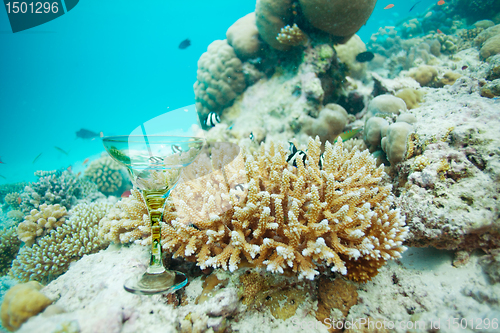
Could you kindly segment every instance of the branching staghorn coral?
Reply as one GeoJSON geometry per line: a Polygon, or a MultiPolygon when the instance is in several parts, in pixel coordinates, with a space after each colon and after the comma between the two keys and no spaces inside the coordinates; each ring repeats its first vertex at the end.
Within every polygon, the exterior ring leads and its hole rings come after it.
{"type": "Polygon", "coordinates": [[[62,225],[37,241],[32,247],[25,246],[20,250],[18,255],[12,265],[12,272],[14,277],[23,282],[34,280],[41,282],[47,282],[58,276],[66,271],[72,261],[76,261],[84,255],[94,253],[103,248],[107,243],[100,240],[98,236],[98,226],[99,222],[108,212],[111,207],[110,203],[103,202],[90,204],[84,203],[79,204],[70,211],[71,217],[62,225]]]}
{"type": "MultiPolygon", "coordinates": [[[[174,252],[174,257],[182,256],[195,261],[200,268],[220,267],[234,271],[243,259],[256,266],[265,266],[267,270],[277,273],[292,271],[302,278],[312,279],[327,267],[357,281],[367,281],[377,274],[377,270],[389,259],[398,258],[405,248],[402,244],[408,231],[398,210],[391,209],[392,202],[391,187],[379,184],[384,173],[383,166],[377,168],[374,160],[367,151],[344,150],[340,140],[333,145],[326,143],[322,171],[318,166],[321,151],[319,139],[310,139],[307,151],[307,159],[305,165],[298,159],[298,168],[290,166],[286,160],[288,153],[283,146],[270,145],[267,152],[262,145],[259,152],[252,155],[247,154],[224,167],[224,172],[210,174],[205,177],[214,177],[209,182],[204,176],[191,182],[180,183],[176,189],[177,201],[174,195],[165,209],[165,223],[162,227],[162,245],[165,250],[174,252]]],[[[147,244],[150,238],[139,242],[147,244]]]]}

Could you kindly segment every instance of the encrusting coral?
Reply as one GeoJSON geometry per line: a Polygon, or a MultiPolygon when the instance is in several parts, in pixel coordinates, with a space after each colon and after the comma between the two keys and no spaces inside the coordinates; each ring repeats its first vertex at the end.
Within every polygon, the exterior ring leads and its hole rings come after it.
{"type": "MultiPolygon", "coordinates": [[[[405,248],[402,244],[408,231],[398,210],[391,207],[394,199],[391,193],[391,187],[380,184],[384,172],[382,167],[378,167],[368,151],[344,150],[341,140],[332,145],[326,142],[322,169],[318,166],[322,144],[318,139],[309,141],[305,166],[301,159],[296,160],[298,167],[291,167],[286,159],[289,152],[282,146],[271,143],[267,152],[262,144],[260,151],[253,154],[241,154],[231,163],[224,167],[225,172],[215,173],[206,177],[219,178],[209,181],[203,177],[197,181],[179,184],[175,191],[179,199],[170,199],[165,209],[162,231],[162,246],[166,250],[174,253],[174,257],[182,256],[195,261],[200,268],[214,267],[234,271],[243,260],[254,266],[264,266],[273,273],[295,272],[300,278],[312,279],[327,267],[357,281],[367,281],[377,274],[378,270],[387,260],[400,257],[405,248]]],[[[144,210],[136,208],[144,203],[135,196],[126,204],[136,206],[128,208],[126,213],[134,212],[137,225],[145,225],[144,210]]],[[[114,232],[130,232],[130,215],[122,221],[115,220],[114,232]]],[[[150,242],[151,237],[137,241],[143,244],[150,242]]],[[[117,240],[121,238],[118,234],[111,236],[102,235],[117,240]]],[[[101,229],[106,224],[101,222],[101,229]]]]}
{"type": "Polygon", "coordinates": [[[105,246],[107,243],[100,240],[98,236],[98,223],[104,217],[111,207],[110,203],[102,202],[104,203],[79,204],[73,208],[70,212],[71,217],[62,225],[37,241],[32,247],[24,246],[20,251],[17,257],[12,264],[12,273],[18,280],[25,281],[33,280],[46,282],[65,272],[72,261],[76,261],[84,255],[96,252],[105,246]]]}

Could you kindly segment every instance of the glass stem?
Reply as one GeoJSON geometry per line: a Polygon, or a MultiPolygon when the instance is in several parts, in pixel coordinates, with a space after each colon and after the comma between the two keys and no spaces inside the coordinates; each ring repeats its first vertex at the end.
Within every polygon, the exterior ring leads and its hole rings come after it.
{"type": "Polygon", "coordinates": [[[150,264],[147,270],[147,273],[152,274],[157,274],[165,272],[162,261],[161,232],[161,227],[160,223],[162,220],[163,210],[166,200],[166,195],[168,192],[168,188],[161,190],[143,190],[142,194],[148,208],[149,217],[151,222],[152,243],[150,264]]]}

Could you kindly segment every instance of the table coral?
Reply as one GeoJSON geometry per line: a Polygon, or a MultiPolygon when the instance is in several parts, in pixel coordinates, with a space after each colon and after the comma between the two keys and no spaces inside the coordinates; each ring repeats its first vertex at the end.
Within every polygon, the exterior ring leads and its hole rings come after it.
{"type": "Polygon", "coordinates": [[[24,246],[20,251],[17,257],[12,264],[12,272],[15,277],[22,281],[26,281],[33,280],[46,282],[51,280],[66,271],[70,263],[80,258],[85,254],[95,253],[109,243],[100,240],[98,236],[98,226],[99,220],[103,218],[112,206],[105,202],[103,203],[93,203],[89,204],[83,203],[76,206],[70,211],[71,217],[62,225],[37,241],[32,247],[24,246]]]}
{"type": "Polygon", "coordinates": [[[183,218],[168,214],[162,227],[162,247],[176,256],[182,256],[195,261],[200,268],[220,267],[234,271],[243,259],[255,266],[263,266],[273,273],[293,272],[301,278],[312,279],[327,267],[357,281],[366,281],[377,274],[377,269],[391,258],[398,258],[405,248],[402,244],[408,232],[398,210],[391,209],[392,201],[391,188],[380,184],[384,172],[382,167],[377,168],[374,160],[367,151],[361,153],[355,149],[350,152],[344,151],[341,140],[332,145],[326,142],[323,169],[319,169],[320,141],[311,139],[308,146],[306,166],[299,162],[296,169],[286,162],[287,150],[282,146],[272,144],[267,152],[263,147],[253,155],[246,154],[240,172],[231,172],[225,179],[220,175],[219,184],[229,184],[229,191],[204,183],[196,187],[176,188],[184,199],[186,212],[183,218]],[[204,220],[194,220],[200,205],[208,218],[204,220]],[[233,178],[240,182],[243,174],[245,181],[234,185],[233,178]]]}

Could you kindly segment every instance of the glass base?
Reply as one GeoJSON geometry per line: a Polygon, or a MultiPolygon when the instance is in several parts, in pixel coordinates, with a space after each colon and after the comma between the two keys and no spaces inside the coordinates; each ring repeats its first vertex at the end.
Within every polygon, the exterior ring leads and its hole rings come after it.
{"type": "Polygon", "coordinates": [[[171,293],[185,286],[188,281],[186,275],[177,271],[167,270],[163,272],[155,274],[145,273],[139,276],[128,279],[124,285],[124,289],[129,292],[140,295],[152,295],[162,293],[171,293]]]}

